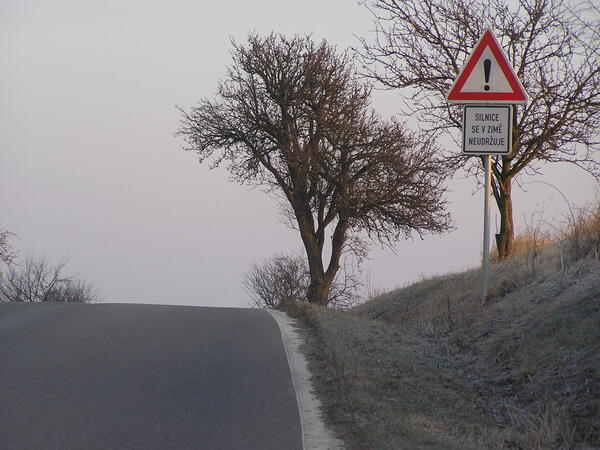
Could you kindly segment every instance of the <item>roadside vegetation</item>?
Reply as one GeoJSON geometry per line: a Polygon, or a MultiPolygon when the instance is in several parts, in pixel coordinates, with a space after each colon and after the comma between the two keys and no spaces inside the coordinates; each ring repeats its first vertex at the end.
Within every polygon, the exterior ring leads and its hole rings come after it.
{"type": "Polygon", "coordinates": [[[82,280],[75,276],[65,275],[64,270],[68,261],[64,259],[57,264],[51,264],[45,256],[20,258],[17,251],[13,249],[10,240],[16,236],[12,233],[0,229],[0,303],[13,302],[28,302],[32,303],[47,302],[94,303],[101,301],[98,289],[91,283],[82,280]]]}
{"type": "Polygon", "coordinates": [[[376,297],[350,310],[338,311],[295,301],[285,306],[307,332],[305,349],[315,376],[315,386],[325,406],[326,417],[353,449],[452,448],[600,448],[600,204],[573,214],[563,230],[543,233],[537,225],[515,240],[515,256],[492,264],[489,300],[481,305],[479,270],[431,278],[376,297]]]}
{"type": "MultiPolygon", "coordinates": [[[[305,258],[295,253],[282,254],[263,259],[259,264],[253,264],[252,268],[245,276],[243,283],[250,300],[249,303],[251,307],[260,308],[278,308],[283,304],[291,301],[308,302],[308,293],[310,285],[310,272],[305,258]]],[[[347,258],[343,266],[337,273],[331,285],[328,295],[328,306],[335,309],[347,309],[360,303],[364,284],[360,280],[360,265],[351,263],[347,258]]]]}

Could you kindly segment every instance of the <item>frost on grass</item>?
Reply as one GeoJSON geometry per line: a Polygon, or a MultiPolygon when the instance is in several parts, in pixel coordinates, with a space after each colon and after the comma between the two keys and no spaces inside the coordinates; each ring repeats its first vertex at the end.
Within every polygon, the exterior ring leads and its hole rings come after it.
{"type": "Polygon", "coordinates": [[[600,300],[599,209],[594,209],[582,219],[575,220],[549,240],[522,241],[523,251],[510,260],[492,264],[489,301],[483,306],[479,301],[479,272],[475,270],[428,279],[405,288],[384,294],[346,312],[301,305],[293,310],[310,329],[307,351],[311,359],[319,395],[323,398],[329,420],[345,436],[350,448],[547,448],[600,447],[600,300]]]}

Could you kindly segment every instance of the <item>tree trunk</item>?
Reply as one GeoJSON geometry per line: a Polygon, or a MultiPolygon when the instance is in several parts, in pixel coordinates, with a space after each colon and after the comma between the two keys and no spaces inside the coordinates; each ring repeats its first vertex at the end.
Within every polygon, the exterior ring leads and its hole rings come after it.
{"type": "Polygon", "coordinates": [[[505,179],[500,186],[499,194],[496,198],[498,208],[500,215],[500,232],[495,235],[499,261],[508,258],[512,253],[514,237],[514,232],[512,208],[511,185],[511,179],[505,179]]]}
{"type": "Polygon", "coordinates": [[[331,282],[329,282],[324,269],[322,257],[322,245],[316,237],[314,231],[308,226],[306,221],[299,220],[301,234],[306,252],[308,263],[310,278],[310,283],[307,292],[307,299],[309,303],[317,304],[327,306],[328,302],[328,298],[331,282]]]}
{"type": "Polygon", "coordinates": [[[311,275],[311,281],[309,286],[307,295],[309,303],[317,304],[323,306],[328,306],[329,294],[331,284],[326,281],[324,277],[314,279],[311,275]]]}
{"type": "Polygon", "coordinates": [[[307,293],[307,299],[309,303],[327,306],[331,282],[326,275],[323,267],[322,256],[320,249],[313,247],[306,247],[307,252],[310,278],[310,282],[307,293]]]}
{"type": "Polygon", "coordinates": [[[320,221],[316,231],[312,215],[312,211],[308,202],[301,202],[300,206],[294,207],[294,211],[308,260],[310,282],[307,292],[307,299],[309,303],[328,306],[330,289],[340,265],[340,259],[343,251],[348,225],[347,219],[339,219],[332,234],[331,245],[331,257],[326,271],[323,260],[323,249],[325,238],[325,226],[320,221]]]}
{"type": "Polygon", "coordinates": [[[324,306],[328,305],[331,286],[340,267],[340,259],[343,252],[344,243],[346,238],[347,220],[339,220],[332,235],[332,248],[331,257],[326,271],[324,267],[322,252],[322,245],[318,245],[321,241],[318,238],[305,240],[305,248],[307,252],[311,281],[308,288],[307,296],[308,302],[324,306]]]}

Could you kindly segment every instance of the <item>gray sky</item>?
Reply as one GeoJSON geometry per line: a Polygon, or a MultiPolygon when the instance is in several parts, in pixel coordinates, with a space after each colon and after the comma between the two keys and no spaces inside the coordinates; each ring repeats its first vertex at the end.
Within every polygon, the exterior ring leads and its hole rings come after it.
{"type": "MultiPolygon", "coordinates": [[[[97,285],[107,301],[222,306],[247,306],[241,280],[252,264],[279,251],[302,251],[300,237],[279,222],[276,203],[261,192],[229,182],[227,172],[199,165],[194,155],[181,150],[181,142],[172,136],[180,119],[175,104],[188,108],[201,98],[213,95],[230,59],[230,36],[242,42],[249,32],[312,33],[317,40],[324,37],[342,49],[359,43],[354,35],[367,35],[373,27],[369,11],[352,1],[333,0],[277,1],[162,1],[0,0],[0,194],[0,226],[19,235],[14,244],[23,255],[44,253],[52,262],[68,256],[68,270],[97,285]]],[[[483,200],[472,179],[449,180],[449,201],[457,231],[440,236],[398,242],[396,254],[375,244],[365,267],[372,289],[388,289],[428,276],[479,265],[481,248],[483,200]]],[[[526,193],[517,188],[514,194],[516,227],[521,230],[533,211],[544,209],[544,217],[551,225],[559,222],[567,210],[564,200],[551,188],[540,183],[526,185],[526,193]]],[[[596,183],[584,172],[562,165],[546,168],[542,180],[558,187],[577,206],[593,199],[596,183]]],[[[376,92],[374,106],[387,117],[397,112],[398,92],[376,92]]]]}

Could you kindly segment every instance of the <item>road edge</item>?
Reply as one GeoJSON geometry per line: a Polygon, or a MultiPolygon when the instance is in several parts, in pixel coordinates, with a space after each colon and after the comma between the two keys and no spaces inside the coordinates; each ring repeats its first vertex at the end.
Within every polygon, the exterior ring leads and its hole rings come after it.
{"type": "Polygon", "coordinates": [[[267,310],[279,326],[291,374],[293,384],[296,394],[301,423],[303,447],[304,450],[341,450],[345,448],[343,442],[335,437],[332,431],[327,428],[321,418],[321,404],[314,394],[307,362],[300,349],[302,339],[296,330],[294,320],[283,311],[267,310]]]}

